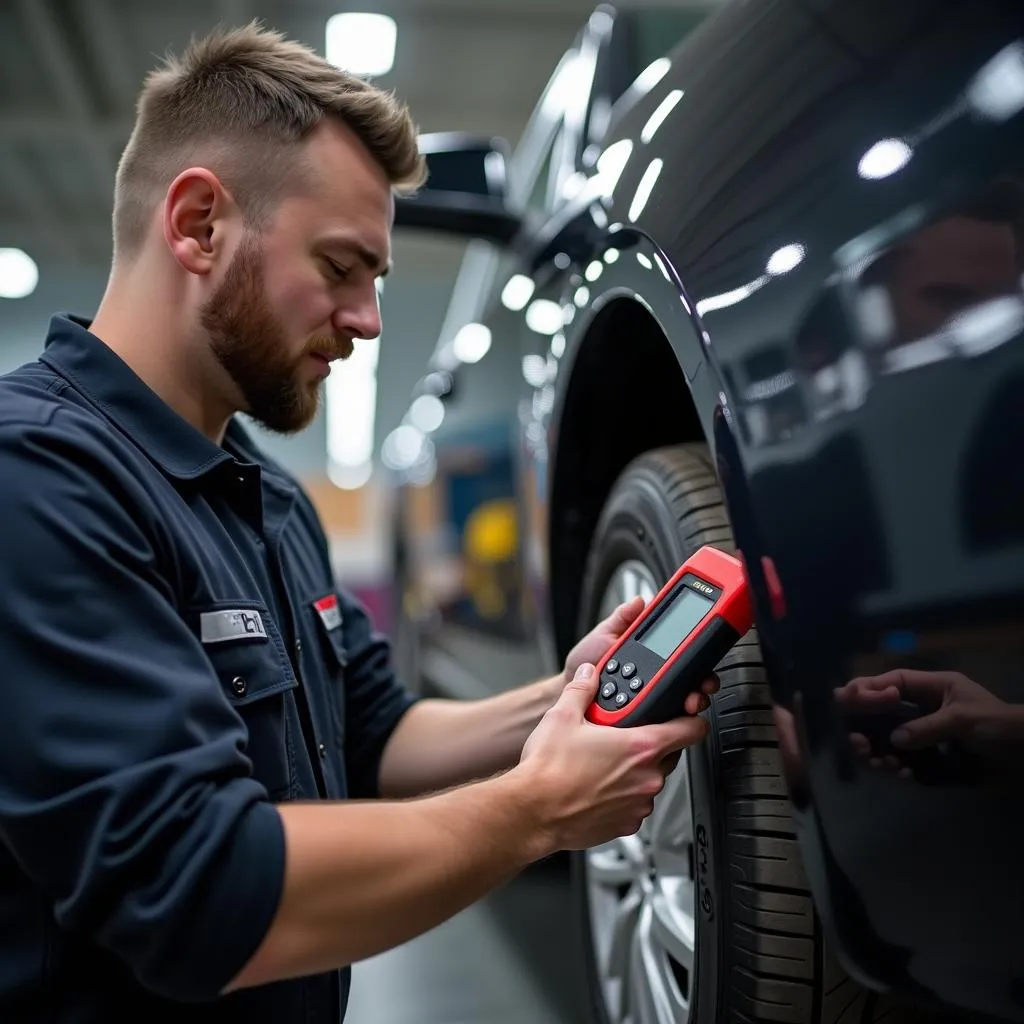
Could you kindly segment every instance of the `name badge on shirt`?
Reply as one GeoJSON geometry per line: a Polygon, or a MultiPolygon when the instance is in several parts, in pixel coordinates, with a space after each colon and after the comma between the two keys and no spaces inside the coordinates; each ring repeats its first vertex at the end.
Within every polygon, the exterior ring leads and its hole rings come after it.
{"type": "Polygon", "coordinates": [[[200,613],[201,641],[205,644],[210,644],[245,638],[267,640],[267,634],[259,611],[251,609],[223,610],[200,613]]]}
{"type": "Polygon", "coordinates": [[[339,628],[342,624],[342,616],[339,606],[337,596],[332,594],[312,602],[324,628],[329,631],[339,628]]]}

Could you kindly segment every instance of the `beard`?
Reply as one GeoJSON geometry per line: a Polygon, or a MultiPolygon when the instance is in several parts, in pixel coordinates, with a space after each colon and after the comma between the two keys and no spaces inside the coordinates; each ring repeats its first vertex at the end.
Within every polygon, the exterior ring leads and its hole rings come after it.
{"type": "Polygon", "coordinates": [[[254,238],[245,238],[234,256],[222,283],[200,311],[200,322],[210,340],[211,350],[241,392],[246,412],[257,422],[273,432],[286,434],[298,432],[310,424],[318,412],[322,394],[321,381],[317,376],[307,381],[301,371],[308,355],[317,352],[332,358],[348,358],[352,351],[352,341],[333,337],[315,337],[309,341],[298,358],[290,357],[288,338],[282,324],[269,305],[263,286],[263,257],[254,238]]]}

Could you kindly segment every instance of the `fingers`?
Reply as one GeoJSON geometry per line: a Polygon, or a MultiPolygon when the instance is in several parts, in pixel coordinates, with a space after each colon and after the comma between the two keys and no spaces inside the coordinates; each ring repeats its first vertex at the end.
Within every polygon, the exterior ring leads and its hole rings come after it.
{"type": "Polygon", "coordinates": [[[718,692],[720,688],[720,679],[716,673],[712,673],[712,675],[707,678],[702,685],[701,690],[704,694],[712,695],[718,692]]]}
{"type": "Polygon", "coordinates": [[[645,605],[643,597],[638,595],[617,607],[606,620],[605,626],[617,636],[626,631],[642,611],[645,605]]]}
{"type": "Polygon", "coordinates": [[[687,714],[692,715],[697,715],[707,710],[710,706],[710,698],[705,692],[695,692],[689,694],[686,698],[684,704],[684,708],[687,714]]]}
{"type": "Polygon", "coordinates": [[[663,723],[639,727],[644,733],[643,742],[649,745],[658,760],[676,751],[682,750],[694,745],[704,739],[710,727],[707,719],[699,717],[681,717],[663,723]]]}
{"type": "Polygon", "coordinates": [[[855,678],[835,690],[835,697],[840,704],[864,706],[886,706],[897,703],[901,700],[900,690],[891,678],[891,672],[884,676],[855,678]]]}
{"type": "Polygon", "coordinates": [[[596,695],[598,682],[594,664],[584,663],[577,670],[573,678],[563,689],[555,706],[565,706],[578,713],[581,719],[596,695]]]}
{"type": "Polygon", "coordinates": [[[891,743],[895,748],[907,750],[918,750],[935,744],[956,734],[961,726],[960,716],[953,708],[946,706],[931,714],[905,722],[891,734],[891,743]]]}

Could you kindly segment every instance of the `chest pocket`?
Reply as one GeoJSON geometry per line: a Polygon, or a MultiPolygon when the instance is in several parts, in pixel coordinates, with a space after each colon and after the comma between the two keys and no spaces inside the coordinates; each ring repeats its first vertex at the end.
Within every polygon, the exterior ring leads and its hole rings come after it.
{"type": "Polygon", "coordinates": [[[347,656],[345,648],[342,616],[336,595],[330,594],[325,596],[315,597],[306,601],[304,614],[311,619],[313,632],[317,635],[317,668],[321,672],[324,685],[320,688],[330,705],[332,719],[336,730],[339,749],[344,746],[345,720],[344,671],[347,664],[347,656]]]}
{"type": "Polygon", "coordinates": [[[297,684],[280,635],[265,606],[256,602],[236,600],[194,610],[193,625],[227,698],[242,718],[248,733],[246,754],[252,762],[252,776],[264,785],[272,800],[284,799],[291,794],[295,778],[294,731],[291,712],[294,707],[293,691],[297,684]]]}

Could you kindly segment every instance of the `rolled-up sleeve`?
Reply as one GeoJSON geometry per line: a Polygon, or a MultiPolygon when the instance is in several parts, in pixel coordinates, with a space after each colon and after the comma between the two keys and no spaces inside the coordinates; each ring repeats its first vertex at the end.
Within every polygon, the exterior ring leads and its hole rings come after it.
{"type": "Polygon", "coordinates": [[[262,787],[251,778],[243,723],[227,701],[195,635],[178,613],[169,577],[173,558],[147,505],[142,483],[107,451],[101,425],[63,409],[43,423],[0,427],[0,590],[5,619],[0,635],[3,705],[0,715],[0,837],[29,879],[52,901],[57,922],[113,952],[154,993],[177,1000],[200,1001],[215,998],[253,954],[274,918],[284,881],[284,838],[280,819],[262,787]]]}
{"type": "Polygon", "coordinates": [[[338,594],[344,629],[344,644],[348,659],[344,682],[347,726],[346,767],[351,795],[355,798],[376,798],[379,794],[379,772],[384,749],[400,719],[418,698],[408,692],[395,677],[389,641],[376,630],[365,607],[352,596],[342,592],[338,594]]]}

